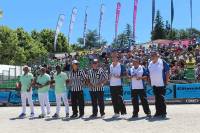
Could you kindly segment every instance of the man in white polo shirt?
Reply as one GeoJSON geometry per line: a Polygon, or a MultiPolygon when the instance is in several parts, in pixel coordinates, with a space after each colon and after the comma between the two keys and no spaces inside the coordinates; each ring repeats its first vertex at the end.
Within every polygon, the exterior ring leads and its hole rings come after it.
{"type": "Polygon", "coordinates": [[[19,116],[19,118],[24,118],[26,115],[26,101],[28,98],[28,102],[31,110],[31,115],[29,116],[34,117],[34,107],[32,99],[32,89],[33,81],[34,77],[33,77],[32,73],[29,72],[29,68],[28,66],[24,66],[23,70],[24,72],[25,73],[21,76],[20,77],[19,83],[18,83],[17,87],[21,89],[21,96],[22,108],[22,112],[19,116]]]}
{"type": "Polygon", "coordinates": [[[50,109],[49,96],[48,92],[50,87],[50,79],[51,81],[49,74],[46,73],[46,68],[42,67],[40,69],[40,74],[37,78],[36,83],[36,85],[38,89],[38,95],[39,101],[41,108],[41,112],[42,112],[39,116],[39,118],[44,118],[46,116],[45,107],[46,106],[47,111],[47,115],[51,114],[50,113],[50,109]]]}
{"type": "Polygon", "coordinates": [[[118,52],[117,54],[116,52],[112,54],[112,64],[110,66],[110,89],[112,102],[114,110],[115,115],[114,113],[113,119],[114,118],[116,118],[120,116],[120,112],[122,116],[126,114],[126,110],[125,105],[123,99],[123,94],[122,79],[121,79],[126,73],[126,71],[124,67],[119,63],[119,59],[118,52]]]}
{"type": "Polygon", "coordinates": [[[155,102],[156,112],[154,116],[155,117],[161,117],[165,118],[167,113],[166,111],[166,107],[165,98],[166,88],[165,88],[169,81],[169,70],[170,70],[169,66],[165,61],[160,58],[158,53],[154,51],[152,52],[151,53],[151,60],[148,66],[148,71],[150,79],[151,85],[153,87],[153,91],[155,96],[155,102]]]}
{"type": "Polygon", "coordinates": [[[128,76],[131,78],[132,82],[132,88],[131,93],[133,108],[133,118],[138,117],[139,107],[139,101],[138,97],[140,97],[141,103],[143,107],[144,113],[148,116],[146,117],[151,117],[151,113],[149,107],[148,100],[147,102],[147,97],[144,84],[144,80],[148,79],[147,78],[147,72],[144,66],[140,65],[140,60],[142,60],[138,57],[135,57],[132,61],[133,65],[130,69],[128,73],[128,76]]]}
{"type": "Polygon", "coordinates": [[[69,105],[68,100],[66,87],[66,83],[68,83],[69,77],[69,75],[65,74],[67,73],[62,72],[61,67],[62,66],[58,65],[56,67],[56,72],[54,76],[54,81],[51,82],[55,82],[55,87],[56,103],[56,113],[51,117],[55,118],[59,118],[59,116],[61,105],[61,100],[63,100],[65,106],[65,110],[66,118],[70,117],[69,116],[69,105]]]}

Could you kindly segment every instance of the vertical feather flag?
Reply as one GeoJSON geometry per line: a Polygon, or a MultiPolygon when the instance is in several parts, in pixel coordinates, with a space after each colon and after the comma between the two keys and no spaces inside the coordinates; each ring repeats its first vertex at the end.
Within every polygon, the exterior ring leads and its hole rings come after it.
{"type": "Polygon", "coordinates": [[[173,27],[174,14],[174,5],[173,0],[171,0],[171,32],[173,27]]]}
{"type": "Polygon", "coordinates": [[[99,25],[99,42],[100,44],[101,36],[101,30],[102,22],[104,11],[104,4],[101,4],[100,11],[99,25]]]}
{"type": "Polygon", "coordinates": [[[155,0],[152,0],[152,32],[154,28],[155,13],[155,0]]]}
{"type": "Polygon", "coordinates": [[[86,43],[86,37],[87,23],[87,15],[88,17],[87,10],[87,6],[85,12],[84,25],[84,29],[83,33],[84,45],[83,43],[84,47],[86,43]]]}
{"type": "Polygon", "coordinates": [[[59,34],[62,26],[64,22],[65,16],[66,15],[61,14],[59,17],[56,28],[55,36],[54,41],[54,51],[56,51],[57,43],[58,34],[59,34]]]}
{"type": "Polygon", "coordinates": [[[138,0],[134,0],[134,5],[133,18],[133,38],[135,42],[135,36],[136,26],[136,22],[137,12],[138,0]]]}
{"type": "Polygon", "coordinates": [[[118,29],[118,25],[120,14],[121,7],[121,3],[119,1],[117,4],[116,10],[116,14],[115,27],[115,41],[117,39],[118,29]]]}
{"type": "Polygon", "coordinates": [[[70,41],[70,36],[72,32],[76,18],[77,12],[78,11],[76,7],[75,6],[72,10],[71,18],[69,27],[68,38],[69,43],[70,41]]]}
{"type": "Polygon", "coordinates": [[[190,0],[190,11],[191,23],[191,30],[193,27],[193,7],[192,0],[190,0]]]}

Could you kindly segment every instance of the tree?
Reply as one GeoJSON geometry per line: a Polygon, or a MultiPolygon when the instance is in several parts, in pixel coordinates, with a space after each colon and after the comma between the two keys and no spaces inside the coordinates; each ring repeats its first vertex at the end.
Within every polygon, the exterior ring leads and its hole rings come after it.
{"type": "Polygon", "coordinates": [[[117,36],[117,40],[114,39],[112,43],[112,46],[115,47],[126,47],[130,45],[131,43],[131,39],[133,34],[131,25],[130,24],[126,24],[126,26],[123,32],[124,33],[122,33],[117,36]]]}
{"type": "MultiPolygon", "coordinates": [[[[31,33],[32,38],[36,39],[37,40],[42,43],[46,50],[49,52],[53,53],[54,51],[54,40],[55,32],[53,30],[49,29],[45,29],[41,30],[40,32],[38,32],[34,30],[31,33]]],[[[57,40],[57,47],[56,52],[68,52],[68,49],[69,45],[67,39],[63,33],[59,33],[57,40]]]]}
{"type": "Polygon", "coordinates": [[[131,25],[130,24],[126,24],[125,33],[128,38],[131,38],[133,34],[131,25]]]}
{"type": "Polygon", "coordinates": [[[26,62],[26,59],[24,49],[18,46],[19,43],[17,35],[14,31],[9,28],[5,26],[1,26],[0,29],[0,52],[1,50],[0,57],[0,64],[18,65],[19,65],[26,62]]]}
{"type": "Polygon", "coordinates": [[[166,37],[165,29],[163,20],[160,14],[160,11],[158,10],[156,15],[155,24],[154,30],[153,30],[151,34],[152,34],[151,38],[152,40],[161,39],[165,39],[166,37]]]}
{"type": "Polygon", "coordinates": [[[24,49],[24,53],[26,57],[27,58],[26,63],[32,62],[38,60],[40,60],[40,58],[45,57],[47,55],[47,51],[42,44],[43,43],[40,43],[36,38],[36,40],[31,37],[31,35],[22,28],[17,28],[15,32],[16,32],[18,39],[18,46],[24,49]]]}
{"type": "MultiPolygon", "coordinates": [[[[100,46],[106,45],[107,42],[103,39],[99,42],[99,37],[96,30],[88,30],[87,34],[86,35],[86,40],[85,47],[88,48],[95,48],[93,47],[97,48],[102,47],[100,46]]],[[[78,38],[77,43],[78,41],[78,45],[83,46],[84,42],[84,39],[82,38],[78,38]]]]}

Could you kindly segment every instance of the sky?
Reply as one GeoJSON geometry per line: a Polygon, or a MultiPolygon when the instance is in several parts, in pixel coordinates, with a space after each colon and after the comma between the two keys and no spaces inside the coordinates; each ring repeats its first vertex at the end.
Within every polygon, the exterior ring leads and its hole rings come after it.
{"type": "MultiPolygon", "coordinates": [[[[92,30],[97,29],[98,31],[99,13],[101,3],[105,3],[105,12],[103,17],[102,28],[102,37],[110,43],[111,43],[114,37],[115,32],[115,17],[116,3],[121,1],[121,12],[119,20],[119,26],[118,33],[123,32],[127,23],[133,25],[133,8],[134,0],[0,0],[0,9],[3,10],[4,14],[3,18],[0,19],[0,25],[4,25],[9,27],[15,29],[19,27],[23,27],[28,32],[35,30],[40,31],[41,29],[48,28],[55,30],[59,14],[65,14],[66,18],[63,26],[61,31],[67,36],[69,26],[70,18],[73,7],[77,7],[78,12],[74,26],[71,36],[70,42],[75,43],[79,37],[83,37],[84,14],[86,6],[88,6],[88,29],[92,30]]],[[[151,0],[138,0],[138,9],[136,29],[136,43],[142,43],[146,42],[150,40],[152,9],[151,0]]],[[[184,29],[190,27],[190,4],[189,0],[174,0],[174,5],[175,11],[174,22],[173,27],[179,29],[184,29]]],[[[160,10],[162,16],[164,21],[169,20],[170,22],[170,0],[156,0],[156,10],[160,10]]],[[[193,0],[193,27],[200,30],[200,18],[199,14],[200,10],[199,6],[200,4],[200,0],[193,0]]]]}

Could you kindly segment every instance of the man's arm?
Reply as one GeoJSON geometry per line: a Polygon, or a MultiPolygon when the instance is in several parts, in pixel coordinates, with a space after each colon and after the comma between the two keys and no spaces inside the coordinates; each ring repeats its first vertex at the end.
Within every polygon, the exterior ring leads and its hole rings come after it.
{"type": "Polygon", "coordinates": [[[30,92],[32,90],[32,86],[34,86],[34,80],[32,78],[31,83],[29,89],[26,91],[30,92]]]}

